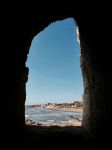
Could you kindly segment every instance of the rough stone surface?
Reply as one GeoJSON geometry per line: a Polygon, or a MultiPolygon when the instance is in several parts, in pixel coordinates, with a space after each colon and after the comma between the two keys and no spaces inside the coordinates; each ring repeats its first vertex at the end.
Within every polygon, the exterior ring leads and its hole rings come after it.
{"type": "MultiPolygon", "coordinates": [[[[27,134],[32,142],[36,137],[36,132],[34,135],[31,131],[26,133],[25,128],[25,112],[24,108],[26,96],[25,90],[28,77],[28,69],[25,65],[29,51],[30,45],[33,37],[40,32],[51,23],[60,20],[70,17],[75,19],[79,27],[80,36],[81,52],[81,65],[83,77],[84,85],[84,109],[83,120],[82,124],[85,131],[86,130],[96,137],[100,137],[100,139],[105,139],[109,133],[111,136],[112,127],[110,122],[110,118],[112,118],[112,110],[111,108],[112,104],[110,91],[111,83],[110,85],[111,77],[110,71],[111,66],[110,49],[108,48],[109,42],[107,42],[107,33],[109,33],[109,26],[107,27],[108,22],[109,22],[107,14],[104,20],[104,10],[95,9],[95,12],[87,6],[87,9],[80,9],[76,10],[75,6],[73,4],[74,8],[64,10],[64,7],[58,10],[52,9],[49,14],[45,12],[42,14],[36,7],[32,12],[26,7],[17,9],[16,7],[4,15],[3,26],[3,33],[4,47],[2,55],[4,59],[1,63],[3,66],[3,70],[1,71],[3,84],[1,84],[2,89],[1,96],[1,106],[3,121],[2,127],[4,130],[3,135],[6,135],[8,141],[11,134],[18,135],[18,141],[20,142],[24,138],[27,134]],[[86,14],[85,10],[88,12],[86,14]],[[104,53],[106,50],[106,54],[104,53]]],[[[77,142],[83,141],[86,137],[79,133],[78,135],[71,136],[73,143],[77,138],[77,142]]],[[[70,134],[69,135],[62,131],[61,135],[63,138],[70,137],[70,134]]],[[[58,134],[57,137],[55,136],[58,140],[58,134]]],[[[45,140],[45,136],[43,139],[45,140]]]]}

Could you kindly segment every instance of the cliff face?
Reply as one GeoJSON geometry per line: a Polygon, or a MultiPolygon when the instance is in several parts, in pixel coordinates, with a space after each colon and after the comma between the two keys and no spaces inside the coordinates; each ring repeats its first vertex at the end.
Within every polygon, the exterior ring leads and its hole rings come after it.
{"type": "Polygon", "coordinates": [[[23,131],[25,123],[25,111],[26,87],[26,83],[28,79],[28,69],[25,65],[29,51],[29,48],[33,37],[41,31],[51,23],[60,20],[70,17],[74,18],[77,22],[79,29],[80,36],[81,54],[81,65],[83,77],[84,85],[84,91],[83,102],[84,106],[83,121],[82,126],[94,135],[104,137],[111,131],[111,123],[106,121],[112,119],[112,114],[111,110],[112,102],[110,98],[110,80],[111,82],[110,68],[111,60],[110,49],[106,47],[110,44],[107,41],[107,33],[109,33],[110,27],[106,28],[109,21],[108,15],[105,16],[104,10],[100,7],[100,11],[96,9],[94,11],[98,13],[94,13],[93,9],[86,9],[87,13],[86,13],[84,8],[79,12],[79,7],[77,11],[74,5],[73,9],[66,9],[62,8],[57,10],[55,9],[51,9],[49,15],[46,10],[43,14],[37,9],[33,9],[32,13],[26,6],[23,10],[15,7],[14,10],[12,8],[12,14],[11,12],[4,14],[3,26],[3,35],[2,39],[4,42],[2,53],[4,59],[1,63],[3,67],[2,73],[2,82],[3,80],[2,89],[2,101],[1,105],[5,107],[6,113],[5,111],[3,115],[4,129],[4,134],[6,132],[14,131],[14,134],[23,134],[23,131]],[[106,20],[104,22],[104,15],[106,20]],[[7,126],[7,121],[8,123],[8,129],[7,126]]]}

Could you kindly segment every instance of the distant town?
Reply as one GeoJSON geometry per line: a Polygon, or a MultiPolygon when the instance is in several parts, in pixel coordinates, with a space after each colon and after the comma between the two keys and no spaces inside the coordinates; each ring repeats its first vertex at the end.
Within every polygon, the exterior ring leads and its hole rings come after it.
{"type": "Polygon", "coordinates": [[[38,107],[51,109],[56,110],[68,111],[72,111],[75,112],[73,111],[78,112],[76,111],[81,112],[83,109],[83,102],[79,101],[75,101],[71,103],[47,103],[43,104],[29,105],[25,105],[28,107],[38,108],[38,107]]]}

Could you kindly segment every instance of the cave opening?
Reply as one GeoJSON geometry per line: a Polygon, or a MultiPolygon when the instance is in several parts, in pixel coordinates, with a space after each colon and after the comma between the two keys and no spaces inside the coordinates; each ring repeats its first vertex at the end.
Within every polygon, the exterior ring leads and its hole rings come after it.
{"type": "Polygon", "coordinates": [[[80,41],[79,36],[78,27],[73,18],[68,18],[61,21],[57,21],[51,24],[41,32],[33,38],[27,62],[27,66],[29,67],[29,74],[28,81],[26,89],[26,97],[25,112],[26,124],[32,125],[47,126],[56,126],[54,125],[63,126],[82,126],[83,106],[83,86],[82,75],[80,65],[81,54],[80,49],[80,41]]]}

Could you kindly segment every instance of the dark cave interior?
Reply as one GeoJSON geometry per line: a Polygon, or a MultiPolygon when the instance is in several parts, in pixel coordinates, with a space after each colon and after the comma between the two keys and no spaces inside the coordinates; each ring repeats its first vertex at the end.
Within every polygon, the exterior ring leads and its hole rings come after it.
{"type": "MultiPolygon", "coordinates": [[[[112,116],[111,107],[112,102],[110,98],[110,94],[109,92],[111,76],[109,73],[109,68],[110,62],[109,55],[109,49],[105,46],[107,45],[105,37],[106,37],[105,25],[109,21],[104,22],[103,13],[96,14],[89,10],[89,16],[87,13],[75,11],[74,9],[63,9],[58,9],[58,13],[55,9],[49,13],[41,14],[40,11],[34,9],[34,12],[30,12],[25,11],[21,13],[15,11],[9,15],[10,21],[5,20],[5,30],[9,37],[8,41],[4,46],[4,52],[3,56],[6,60],[2,62],[3,66],[3,84],[2,88],[5,94],[3,94],[2,99],[3,104],[0,104],[5,106],[6,111],[3,116],[3,127],[4,131],[3,134],[6,138],[5,141],[11,139],[10,135],[12,135],[14,141],[16,139],[17,144],[38,144],[45,142],[49,145],[49,141],[53,144],[58,145],[58,143],[65,144],[66,148],[66,142],[70,144],[71,142],[78,143],[78,147],[81,142],[86,146],[92,143],[97,142],[101,142],[108,137],[109,133],[111,133],[111,124],[109,120],[112,116]],[[46,128],[42,129],[29,126],[27,128],[25,125],[25,111],[26,89],[26,83],[28,79],[28,74],[29,70],[25,65],[29,51],[29,47],[34,36],[40,32],[45,28],[51,23],[56,21],[65,19],[71,17],[75,19],[79,28],[80,35],[81,55],[81,68],[83,73],[84,89],[84,100],[83,98],[84,107],[83,118],[81,127],[75,127],[65,128],[54,127],[47,130],[46,128]],[[106,51],[107,55],[104,55],[104,51],[106,51]],[[104,86],[107,88],[104,90],[104,86]]],[[[8,19],[8,13],[6,17],[8,19]]],[[[5,43],[7,37],[5,37],[5,43]]]]}

